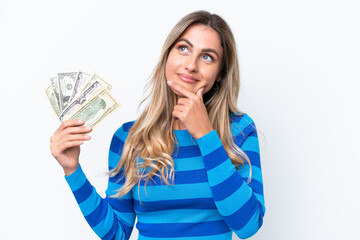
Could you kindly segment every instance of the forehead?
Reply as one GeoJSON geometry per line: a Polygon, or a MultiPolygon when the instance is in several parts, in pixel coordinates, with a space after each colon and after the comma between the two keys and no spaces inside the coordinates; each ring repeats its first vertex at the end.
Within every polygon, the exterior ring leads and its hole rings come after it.
{"type": "Polygon", "coordinates": [[[180,36],[180,38],[178,39],[184,38],[190,41],[194,46],[194,47],[201,48],[212,48],[220,52],[222,52],[222,48],[220,39],[219,35],[214,29],[209,26],[201,24],[195,24],[191,26],[180,36]]]}

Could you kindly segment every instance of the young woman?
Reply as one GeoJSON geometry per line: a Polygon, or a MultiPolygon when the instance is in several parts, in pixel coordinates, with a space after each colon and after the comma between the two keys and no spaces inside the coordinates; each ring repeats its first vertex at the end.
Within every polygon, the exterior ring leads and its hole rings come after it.
{"type": "Polygon", "coordinates": [[[198,11],[185,16],[173,29],[166,40],[150,83],[151,91],[148,97],[149,103],[137,120],[123,124],[115,133],[112,139],[109,152],[109,181],[105,199],[101,198],[87,179],[79,164],[80,145],[91,138],[87,134],[92,130],[83,125],[82,120],[69,120],[62,123],[51,138],[51,150],[53,155],[64,169],[66,179],[86,220],[90,226],[101,239],[129,239],[136,217],[139,239],[149,240],[154,239],[229,240],[234,232],[241,238],[251,237],[261,226],[265,211],[257,131],[254,123],[248,115],[239,111],[236,105],[240,86],[238,60],[234,37],[226,22],[217,15],[202,11],[198,11]]]}

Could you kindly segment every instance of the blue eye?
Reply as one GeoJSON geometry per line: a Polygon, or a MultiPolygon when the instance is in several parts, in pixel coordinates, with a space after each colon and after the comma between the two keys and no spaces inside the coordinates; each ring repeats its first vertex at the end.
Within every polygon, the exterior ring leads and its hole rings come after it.
{"type": "Polygon", "coordinates": [[[188,52],[188,48],[185,46],[179,46],[178,49],[182,52],[188,52]]]}
{"type": "Polygon", "coordinates": [[[203,59],[207,61],[214,62],[214,60],[210,55],[206,54],[204,56],[203,54],[203,59]]]}

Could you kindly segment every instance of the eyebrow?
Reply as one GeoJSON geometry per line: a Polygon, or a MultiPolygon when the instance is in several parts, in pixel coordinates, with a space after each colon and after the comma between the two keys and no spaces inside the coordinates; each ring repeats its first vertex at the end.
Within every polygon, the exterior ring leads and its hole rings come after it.
{"type": "MultiPolygon", "coordinates": [[[[220,60],[219,55],[215,49],[210,48],[206,48],[201,50],[202,54],[204,52],[211,52],[213,53],[217,56],[218,60],[219,58],[220,60]]],[[[193,47],[193,44],[188,40],[184,38],[182,38],[178,40],[177,43],[181,41],[185,41],[189,46],[190,44],[190,47],[193,47]]]]}

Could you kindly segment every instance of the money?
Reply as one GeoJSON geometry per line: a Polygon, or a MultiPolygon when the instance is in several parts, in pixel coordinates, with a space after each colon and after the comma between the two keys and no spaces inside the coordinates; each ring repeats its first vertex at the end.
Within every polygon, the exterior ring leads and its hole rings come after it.
{"type": "Polygon", "coordinates": [[[57,76],[50,78],[51,85],[53,89],[53,91],[55,95],[57,102],[58,107],[60,110],[60,102],[59,89],[59,85],[57,76]]]}
{"type": "Polygon", "coordinates": [[[112,85],[107,82],[98,75],[96,74],[92,74],[88,81],[87,82],[83,89],[84,89],[88,87],[94,82],[97,81],[99,82],[105,87],[109,90],[113,89],[112,88],[112,85]]]}
{"type": "Polygon", "coordinates": [[[61,122],[70,119],[81,119],[85,121],[84,125],[94,127],[98,124],[110,114],[116,110],[121,106],[111,93],[112,85],[97,74],[90,75],[81,71],[76,72],[72,72],[58,73],[57,76],[50,78],[50,85],[45,90],[46,94],[54,112],[61,122]]]}
{"type": "Polygon", "coordinates": [[[86,89],[73,101],[71,103],[61,114],[59,117],[60,121],[63,121],[65,116],[65,120],[67,119],[66,116],[68,116],[75,112],[78,108],[78,107],[82,105],[86,100],[91,98],[97,94],[97,92],[103,88],[103,85],[97,81],[96,81],[86,89]]]}
{"type": "Polygon", "coordinates": [[[51,85],[46,88],[46,94],[54,111],[57,116],[60,116],[60,111],[56,96],[54,92],[54,90],[52,86],[51,85]]]}
{"type": "Polygon", "coordinates": [[[103,120],[106,117],[115,110],[120,107],[120,105],[107,89],[102,89],[100,93],[84,104],[74,115],[69,118],[72,119],[80,119],[84,120],[84,125],[87,126],[93,127],[103,120]]]}
{"type": "Polygon", "coordinates": [[[60,102],[59,100],[61,112],[62,111],[67,107],[67,106],[70,101],[70,96],[71,98],[72,94],[75,84],[78,74],[78,72],[68,72],[66,73],[58,73],[59,92],[60,102]]]}
{"type": "Polygon", "coordinates": [[[70,98],[70,103],[74,98],[80,91],[84,84],[86,80],[89,76],[90,75],[84,72],[79,71],[78,75],[77,76],[72,94],[70,98]]]}

